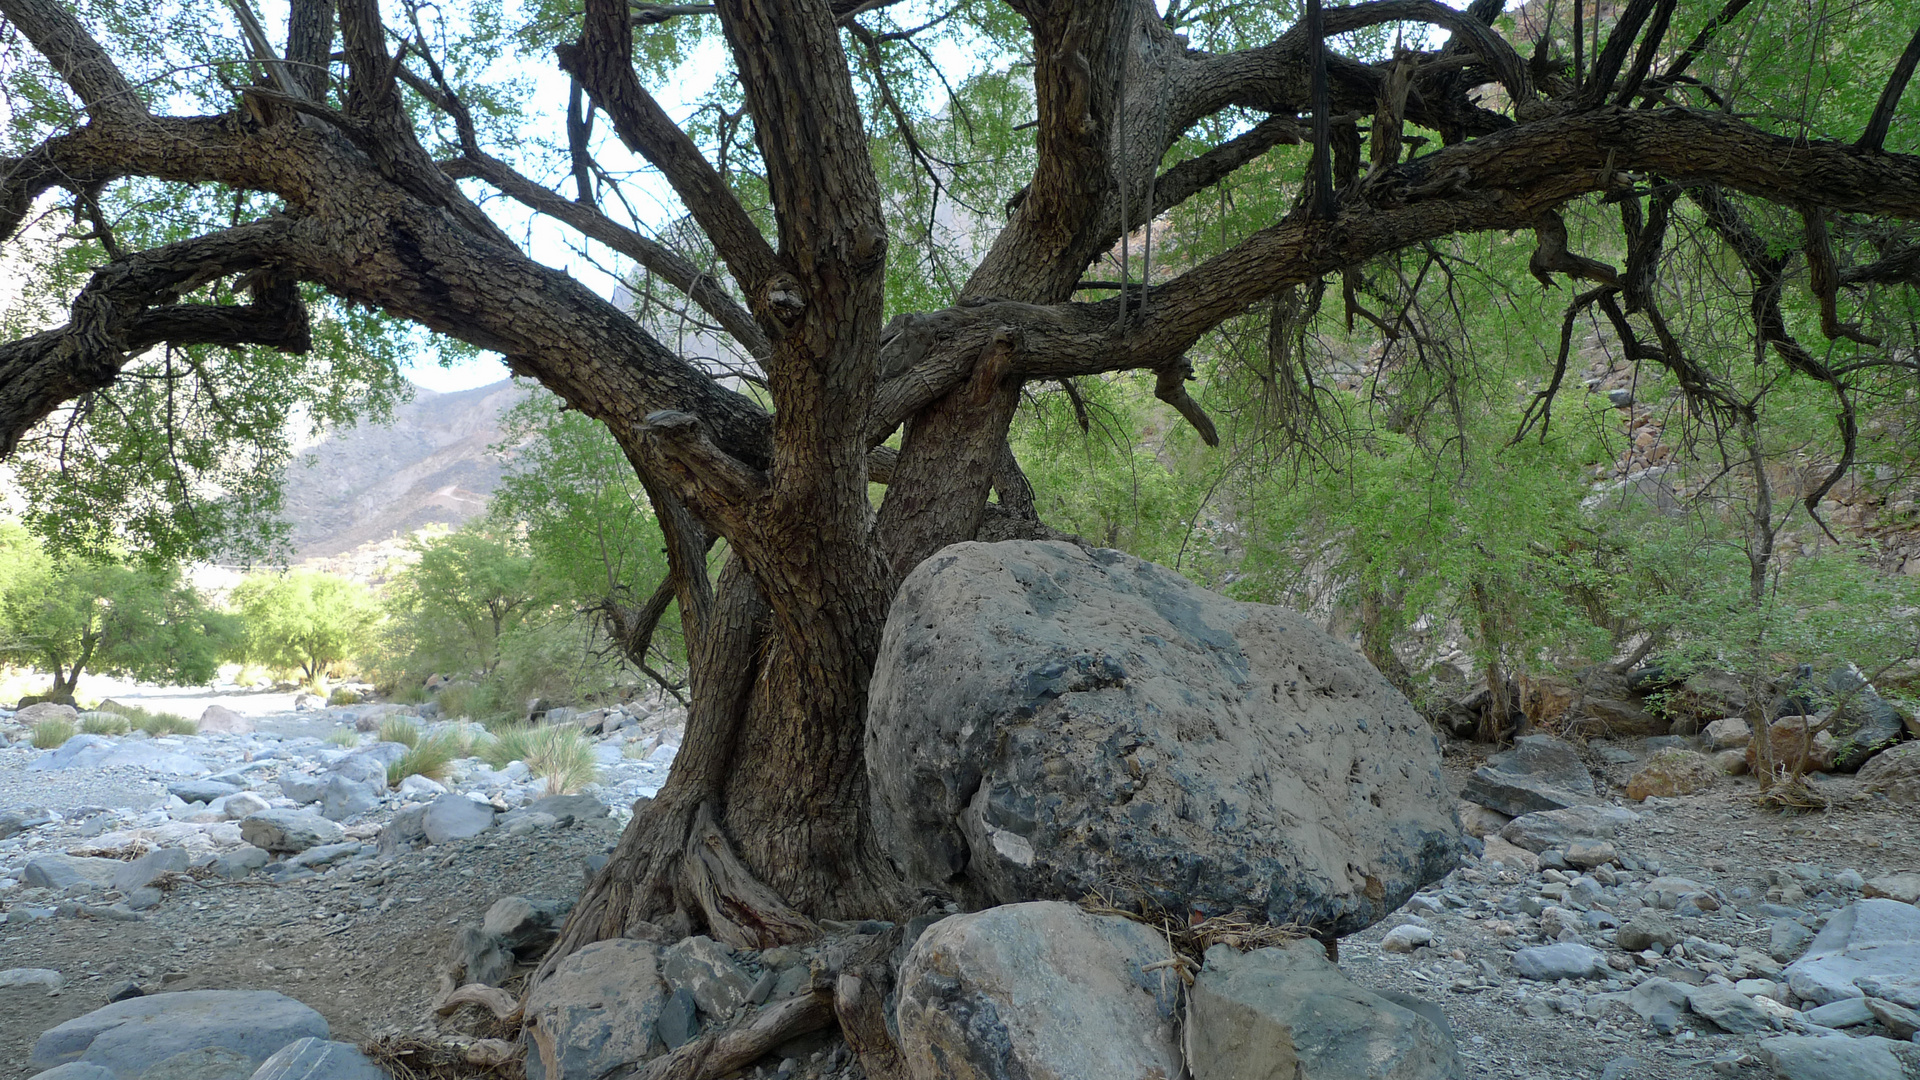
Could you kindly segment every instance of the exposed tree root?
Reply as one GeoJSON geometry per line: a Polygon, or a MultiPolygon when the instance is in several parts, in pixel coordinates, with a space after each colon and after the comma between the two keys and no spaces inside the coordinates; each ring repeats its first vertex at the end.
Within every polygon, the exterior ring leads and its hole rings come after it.
{"type": "Polygon", "coordinates": [[[784,1042],[832,1024],[835,1016],[831,994],[818,990],[764,1007],[744,1023],[705,1035],[626,1074],[616,1074],[619,1080],[711,1080],[743,1068],[784,1042]]]}
{"type": "Polygon", "coordinates": [[[487,1009],[496,1020],[505,1021],[520,1015],[520,1005],[513,995],[504,990],[482,983],[470,983],[459,987],[445,996],[435,1009],[436,1016],[445,1017],[450,1016],[465,1005],[474,1005],[487,1009]]]}
{"type": "Polygon", "coordinates": [[[713,819],[709,805],[703,802],[696,812],[679,864],[679,883],[685,895],[699,907],[711,936],[734,948],[761,949],[810,939],[819,936],[819,926],[794,909],[747,870],[713,819]]]}

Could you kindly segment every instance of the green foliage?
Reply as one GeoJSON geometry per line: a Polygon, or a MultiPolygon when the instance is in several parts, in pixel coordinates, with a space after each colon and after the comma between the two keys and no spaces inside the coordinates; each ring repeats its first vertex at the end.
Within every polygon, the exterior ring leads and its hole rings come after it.
{"type": "Polygon", "coordinates": [[[342,728],[332,732],[325,738],[327,743],[344,748],[350,749],[358,747],[360,743],[360,737],[357,731],[347,728],[342,728]]]}
{"type": "Polygon", "coordinates": [[[570,725],[542,725],[525,732],[524,760],[534,775],[545,780],[547,794],[572,793],[597,780],[599,774],[594,743],[577,728],[570,725]]]}
{"type": "Polygon", "coordinates": [[[32,746],[39,749],[50,749],[57,748],[77,733],[73,722],[59,718],[51,718],[35,723],[31,733],[32,746]]]}
{"type": "Polygon", "coordinates": [[[143,715],[133,718],[134,726],[150,736],[162,736],[171,735],[190,736],[198,733],[197,721],[173,714],[147,712],[142,710],[143,715]]]}
{"type": "Polygon", "coordinates": [[[415,733],[416,742],[410,744],[408,752],[389,766],[387,772],[387,781],[390,787],[396,786],[409,775],[419,775],[438,781],[446,780],[451,762],[465,755],[466,747],[463,743],[461,732],[451,729],[441,729],[421,738],[415,733]]]}
{"type": "Polygon", "coordinates": [[[54,675],[56,694],[71,695],[81,673],[88,671],[152,681],[192,684],[210,681],[224,652],[239,638],[237,621],[209,607],[172,567],[51,555],[18,526],[0,521],[0,662],[31,666],[54,675]]]}
{"type": "Polygon", "coordinates": [[[246,626],[244,659],[280,670],[298,670],[307,683],[317,685],[329,670],[370,647],[380,614],[370,591],[352,581],[312,570],[295,570],[280,574],[258,574],[248,577],[234,590],[232,602],[242,613],[246,626]]]}
{"type": "Polygon", "coordinates": [[[476,747],[480,759],[494,769],[502,769],[515,760],[526,760],[537,728],[520,722],[498,724],[490,729],[492,738],[476,747]]]}
{"type": "Polygon", "coordinates": [[[398,743],[416,749],[421,743],[421,728],[416,722],[409,718],[399,715],[391,715],[383,720],[378,729],[377,741],[398,743]]]}
{"type": "Polygon", "coordinates": [[[533,560],[522,542],[509,530],[474,521],[454,532],[417,536],[409,546],[418,559],[397,577],[389,591],[388,606],[394,620],[394,632],[405,645],[408,670],[489,674],[500,664],[502,640],[541,605],[542,595],[533,560]]]}
{"type": "Polygon", "coordinates": [[[81,733],[109,736],[122,736],[132,731],[132,722],[126,717],[113,713],[96,713],[82,715],[80,726],[81,733]]]}

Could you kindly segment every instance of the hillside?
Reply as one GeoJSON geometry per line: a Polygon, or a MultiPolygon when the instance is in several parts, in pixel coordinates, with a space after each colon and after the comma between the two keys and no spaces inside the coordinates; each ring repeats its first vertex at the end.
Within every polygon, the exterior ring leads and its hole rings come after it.
{"type": "Polygon", "coordinates": [[[412,401],[396,409],[391,425],[364,424],[334,433],[306,450],[288,469],[284,513],[291,526],[296,561],[333,556],[435,523],[457,525],[481,513],[504,471],[504,464],[488,448],[501,439],[500,421],[505,412],[532,391],[504,381],[465,391],[444,394],[417,387],[412,401]]]}

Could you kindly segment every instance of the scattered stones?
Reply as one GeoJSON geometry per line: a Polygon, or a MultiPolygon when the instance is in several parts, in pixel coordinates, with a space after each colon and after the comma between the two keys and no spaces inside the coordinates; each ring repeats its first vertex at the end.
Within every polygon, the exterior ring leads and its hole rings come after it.
{"type": "Polygon", "coordinates": [[[283,853],[297,853],[316,846],[341,842],[346,835],[340,826],[320,815],[309,812],[289,809],[269,809],[249,816],[240,822],[240,833],[247,843],[270,852],[283,853]]]}
{"type": "Polygon", "coordinates": [[[459,794],[448,794],[439,797],[427,805],[420,820],[421,833],[429,843],[439,844],[475,837],[492,825],[496,811],[489,805],[459,794]]]}
{"type": "MultiPolygon", "coordinates": [[[[1267,1077],[1331,1080],[1347,1077],[1391,1077],[1397,1080],[1443,1080],[1455,1076],[1458,1067],[1451,1033],[1436,1006],[1412,1000],[1401,1003],[1355,985],[1330,962],[1319,944],[1310,940],[1244,953],[1224,944],[1210,948],[1192,990],[1187,1037],[1194,1080],[1248,1080],[1267,1077]]],[[[1060,1076],[1149,1077],[1151,1072],[1060,1072],[1060,1076]]]]}
{"type": "Polygon", "coordinates": [[[899,589],[872,677],[867,755],[877,834],[911,881],[982,902],[1074,899],[1119,878],[1171,908],[1225,913],[1238,907],[1335,935],[1358,931],[1400,907],[1417,888],[1444,875],[1459,859],[1459,831],[1431,728],[1365,659],[1295,612],[1226,599],[1167,570],[1117,552],[1051,541],[956,544],[921,562],[899,589]]]}
{"type": "Polygon", "coordinates": [[[116,1002],[66,1022],[44,1033],[34,1045],[31,1063],[46,1068],[77,1060],[105,1068],[119,1080],[138,1080],[153,1064],[190,1051],[219,1048],[247,1056],[255,1066],[294,1040],[310,1036],[324,1039],[328,1035],[327,1023],[317,1012],[293,999],[272,991],[201,990],[147,995],[116,1002]]]}
{"type": "Polygon", "coordinates": [[[1722,773],[1705,755],[1689,750],[1663,750],[1653,756],[1645,767],[1630,778],[1627,787],[1627,796],[1635,801],[1643,801],[1650,796],[1669,797],[1687,794],[1710,788],[1722,773]]]}
{"type": "Polygon", "coordinates": [[[1524,978],[1543,981],[1553,981],[1561,979],[1584,979],[1605,977],[1612,971],[1603,955],[1587,945],[1571,942],[1562,942],[1554,944],[1521,949],[1513,955],[1512,962],[1517,972],[1524,978]]]}
{"type": "Polygon", "coordinates": [[[624,938],[593,942],[564,959],[527,1000],[527,1010],[539,1049],[526,1057],[527,1080],[596,1080],[615,1067],[652,1056],[661,1050],[655,1027],[668,998],[668,989],[660,976],[657,951],[653,944],[624,938]]]}
{"type": "Polygon", "coordinates": [[[1163,981],[1143,970],[1171,958],[1164,939],[1145,926],[1121,917],[1092,915],[1072,903],[1044,902],[1004,906],[942,919],[923,932],[908,953],[899,975],[898,1038],[909,1074],[925,1080],[1015,1080],[1022,1077],[1094,1077],[1131,1080],[1181,1076],[1183,1062],[1178,1033],[1179,980],[1163,981]]]}
{"type": "Polygon", "coordinates": [[[1555,810],[1596,801],[1592,777],[1571,745],[1548,735],[1531,735],[1517,738],[1512,749],[1490,757],[1487,764],[1474,772],[1461,793],[1465,799],[1517,817],[1534,812],[1555,810]]]}
{"type": "Polygon", "coordinates": [[[1911,741],[1881,752],[1870,759],[1861,767],[1857,775],[1863,789],[1884,794],[1893,802],[1909,805],[1920,805],[1920,741],[1911,741]]]}

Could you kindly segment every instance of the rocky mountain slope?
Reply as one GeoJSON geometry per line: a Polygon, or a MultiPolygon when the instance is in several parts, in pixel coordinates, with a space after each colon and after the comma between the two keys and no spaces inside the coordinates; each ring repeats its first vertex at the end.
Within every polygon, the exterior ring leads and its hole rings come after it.
{"type": "Polygon", "coordinates": [[[336,555],[435,523],[457,525],[482,512],[504,471],[504,463],[488,449],[502,438],[500,423],[505,412],[533,391],[504,381],[465,391],[444,394],[417,387],[412,401],[397,408],[391,425],[364,424],[329,435],[289,466],[284,515],[292,525],[296,561],[336,555]]]}

